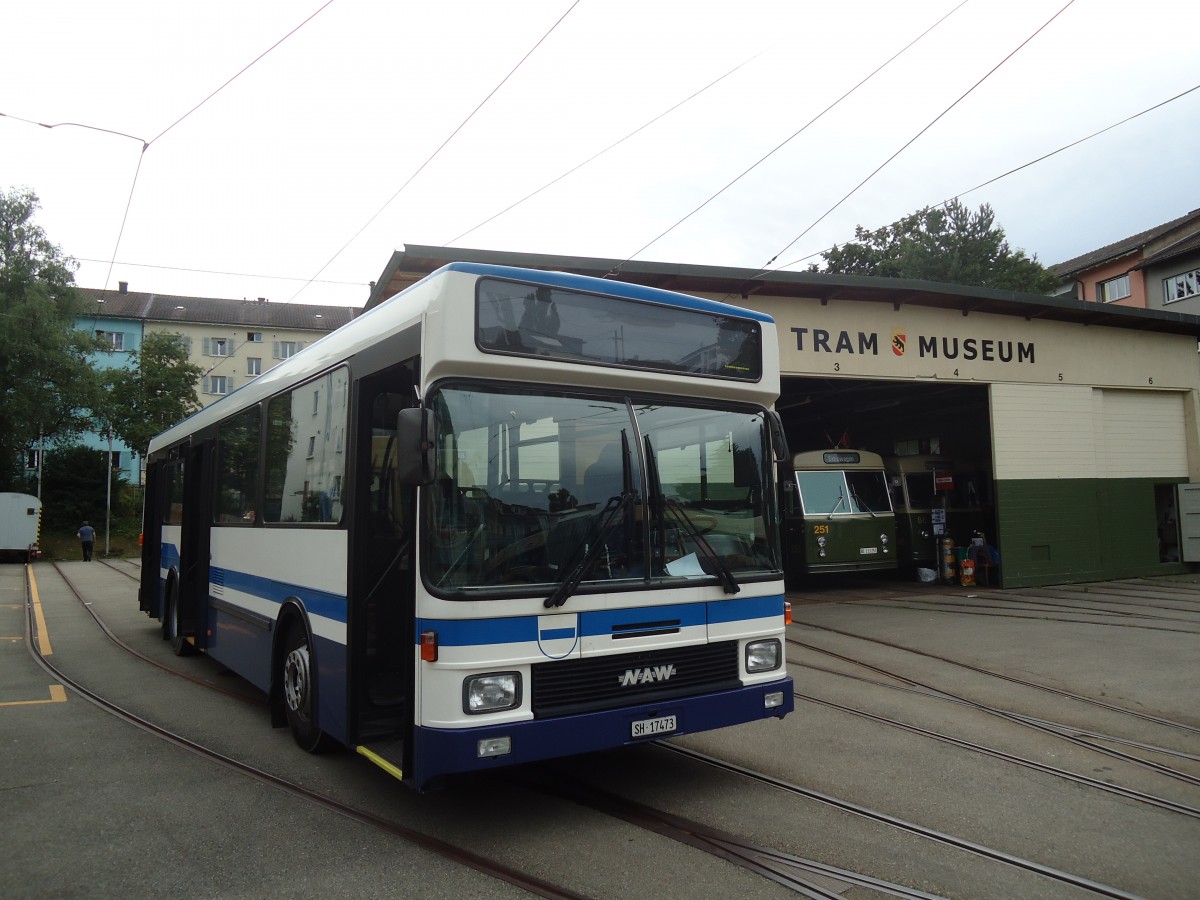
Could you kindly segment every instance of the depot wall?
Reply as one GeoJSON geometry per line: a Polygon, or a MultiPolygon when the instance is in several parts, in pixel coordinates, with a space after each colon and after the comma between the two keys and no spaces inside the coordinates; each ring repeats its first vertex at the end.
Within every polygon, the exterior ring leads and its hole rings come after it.
{"type": "Polygon", "coordinates": [[[1002,575],[1006,586],[1013,587],[1161,574],[1187,570],[1183,564],[1160,563],[1155,488],[1159,485],[1200,481],[1200,371],[1196,337],[1003,315],[857,301],[847,302],[755,296],[741,302],[771,314],[778,324],[782,375],[987,384],[1002,575]]]}

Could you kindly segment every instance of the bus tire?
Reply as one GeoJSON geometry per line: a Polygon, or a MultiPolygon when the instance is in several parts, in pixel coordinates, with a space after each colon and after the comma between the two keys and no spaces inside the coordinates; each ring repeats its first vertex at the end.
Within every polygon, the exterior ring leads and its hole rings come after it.
{"type": "Polygon", "coordinates": [[[192,655],[194,651],[194,646],[182,633],[179,622],[179,594],[177,581],[172,581],[168,591],[163,623],[163,637],[170,642],[175,655],[182,657],[192,655]]]}
{"type": "Polygon", "coordinates": [[[294,740],[300,748],[309,753],[323,753],[331,747],[331,741],[319,728],[316,715],[316,685],[313,675],[313,652],[308,630],[300,619],[294,617],[286,627],[280,673],[280,680],[284,711],[294,740]]]}

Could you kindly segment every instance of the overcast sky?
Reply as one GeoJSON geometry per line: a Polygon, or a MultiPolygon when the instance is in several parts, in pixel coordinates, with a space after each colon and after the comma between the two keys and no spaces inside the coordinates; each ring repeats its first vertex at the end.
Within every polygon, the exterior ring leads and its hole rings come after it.
{"type": "Polygon", "coordinates": [[[77,285],[171,294],[361,305],[394,251],[407,243],[727,266],[804,268],[822,249],[956,195],[973,207],[989,202],[1012,244],[1052,265],[1200,208],[1200,89],[976,191],[970,189],[1197,87],[1200,4],[1183,0],[825,0],[676,0],[429,0],[163,3],[159,0],[41,0],[6,4],[0,12],[0,188],[30,187],[42,201],[36,221],[79,266],[77,285]],[[846,97],[839,99],[935,24],[931,31],[846,97]]]}

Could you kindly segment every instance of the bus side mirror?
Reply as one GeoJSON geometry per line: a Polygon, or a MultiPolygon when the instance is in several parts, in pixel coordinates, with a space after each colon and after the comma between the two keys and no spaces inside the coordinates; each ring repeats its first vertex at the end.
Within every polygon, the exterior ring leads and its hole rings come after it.
{"type": "Polygon", "coordinates": [[[399,483],[407,485],[426,485],[434,482],[435,470],[435,441],[433,417],[427,409],[416,407],[399,410],[397,422],[397,444],[396,477],[399,483]]]}
{"type": "Polygon", "coordinates": [[[786,437],[781,417],[776,410],[767,410],[767,421],[775,463],[782,463],[790,460],[786,437]]]}

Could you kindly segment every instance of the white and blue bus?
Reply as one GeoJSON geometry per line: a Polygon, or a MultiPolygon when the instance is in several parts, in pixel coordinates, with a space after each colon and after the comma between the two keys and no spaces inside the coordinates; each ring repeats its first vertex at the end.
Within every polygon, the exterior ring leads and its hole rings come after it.
{"type": "Polygon", "coordinates": [[[202,651],[270,695],[273,725],[287,725],[304,750],[347,745],[420,790],[442,776],[614,747],[785,715],[795,706],[782,650],[786,620],[775,465],[788,459],[782,429],[771,407],[779,391],[778,346],[771,317],[723,304],[645,287],[560,273],[460,263],[447,265],[153,440],[149,446],[140,603],[179,654],[202,651]]]}

